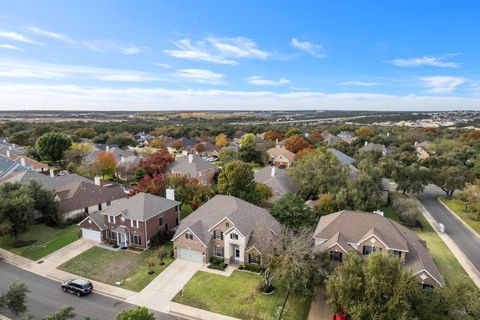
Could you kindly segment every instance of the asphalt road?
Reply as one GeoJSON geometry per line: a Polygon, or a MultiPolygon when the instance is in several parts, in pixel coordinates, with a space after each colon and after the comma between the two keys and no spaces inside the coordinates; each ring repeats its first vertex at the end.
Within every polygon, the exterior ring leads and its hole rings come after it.
{"type": "MultiPolygon", "coordinates": [[[[53,313],[63,306],[68,305],[73,306],[77,315],[77,319],[83,319],[88,316],[97,320],[113,320],[121,310],[136,307],[122,301],[113,299],[99,294],[93,293],[80,298],[62,291],[59,283],[54,281],[23,270],[17,267],[8,264],[4,262],[0,262],[0,292],[5,292],[12,281],[17,281],[25,283],[31,292],[28,295],[28,313],[32,314],[36,319],[40,319],[45,316],[53,313]]],[[[162,320],[180,320],[183,318],[156,312],[157,319],[162,320]]],[[[23,314],[16,318],[6,312],[5,315],[13,319],[23,319],[23,314]]]]}
{"type": "Polygon", "coordinates": [[[440,188],[433,186],[428,186],[423,193],[417,196],[418,199],[434,218],[437,222],[445,225],[445,231],[452,239],[476,268],[476,269],[480,271],[480,239],[476,236],[459,220],[437,200],[438,197],[446,195],[440,188]]]}

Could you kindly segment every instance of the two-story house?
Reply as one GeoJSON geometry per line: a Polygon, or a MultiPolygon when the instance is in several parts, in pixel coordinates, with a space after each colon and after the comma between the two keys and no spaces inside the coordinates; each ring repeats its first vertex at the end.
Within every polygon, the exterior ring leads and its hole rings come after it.
{"type": "Polygon", "coordinates": [[[334,266],[342,263],[348,251],[355,252],[363,256],[367,256],[373,253],[390,254],[399,258],[416,279],[425,287],[444,285],[443,280],[434,262],[427,249],[426,242],[418,237],[414,232],[394,221],[379,214],[356,211],[344,210],[321,217],[313,236],[315,243],[315,250],[323,252],[327,251],[334,266]]]}
{"type": "Polygon", "coordinates": [[[129,198],[122,199],[100,211],[90,215],[79,223],[83,237],[99,242],[112,242],[120,247],[133,247],[143,249],[149,248],[151,239],[160,232],[167,231],[176,227],[180,221],[180,208],[181,202],[175,201],[171,192],[167,192],[171,199],[169,199],[145,193],[139,193],[129,198]]]}
{"type": "Polygon", "coordinates": [[[218,167],[211,164],[201,157],[197,155],[191,154],[187,154],[189,155],[177,158],[171,163],[166,167],[166,172],[177,174],[190,178],[194,178],[200,181],[203,185],[208,185],[212,183],[214,176],[218,172],[218,167]]]}
{"type": "Polygon", "coordinates": [[[292,152],[279,145],[276,146],[267,150],[267,153],[270,158],[270,161],[274,166],[282,168],[290,167],[294,164],[295,153],[292,152]]]}
{"type": "Polygon", "coordinates": [[[184,259],[204,263],[208,263],[212,256],[223,258],[226,263],[240,264],[251,263],[261,264],[264,252],[262,240],[267,236],[277,236],[281,230],[281,225],[266,209],[256,206],[236,197],[223,195],[216,195],[182,221],[173,238],[175,258],[184,259]],[[259,234],[265,232],[269,235],[259,234]]]}

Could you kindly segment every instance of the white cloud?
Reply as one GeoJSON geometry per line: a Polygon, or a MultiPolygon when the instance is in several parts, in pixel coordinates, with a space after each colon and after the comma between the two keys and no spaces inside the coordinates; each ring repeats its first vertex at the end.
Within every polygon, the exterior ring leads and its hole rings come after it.
{"type": "Polygon", "coordinates": [[[164,50],[164,53],[175,58],[195,60],[221,64],[228,64],[230,65],[238,63],[233,59],[240,58],[255,58],[264,59],[268,57],[269,53],[259,49],[254,41],[250,39],[242,37],[228,38],[207,37],[207,38],[197,41],[193,41],[187,38],[181,39],[175,42],[175,46],[179,49],[175,50],[164,50]]]}
{"type": "Polygon", "coordinates": [[[480,104],[480,97],[471,97],[399,95],[356,93],[336,93],[328,94],[314,91],[278,93],[267,91],[196,90],[191,89],[173,90],[162,88],[113,88],[67,85],[29,84],[0,84],[0,110],[20,109],[81,110],[232,110],[296,110],[300,109],[319,110],[336,110],[340,109],[357,110],[449,110],[453,108],[462,109],[477,109],[480,104]]]}
{"type": "Polygon", "coordinates": [[[427,66],[444,67],[453,68],[457,68],[461,66],[455,62],[451,62],[443,61],[448,57],[453,55],[445,55],[440,57],[430,56],[415,57],[411,58],[401,59],[397,59],[386,61],[400,67],[406,67],[427,66]]]}
{"type": "Polygon", "coordinates": [[[178,71],[177,75],[182,78],[190,80],[195,82],[211,84],[224,84],[223,80],[224,76],[223,74],[216,73],[209,70],[201,69],[182,69],[178,71]]]}
{"type": "Polygon", "coordinates": [[[345,86],[377,86],[382,84],[378,82],[369,82],[354,80],[350,81],[345,81],[340,83],[340,85],[345,86]]]}
{"type": "Polygon", "coordinates": [[[276,80],[274,80],[266,79],[260,76],[252,76],[250,77],[245,78],[246,82],[252,85],[263,86],[278,86],[287,85],[291,83],[291,81],[283,78],[276,80]]]}
{"type": "Polygon", "coordinates": [[[122,46],[115,42],[110,41],[94,40],[85,40],[80,42],[80,45],[90,50],[100,52],[107,52],[114,51],[119,52],[126,55],[132,55],[137,54],[146,50],[146,47],[139,47],[134,45],[122,46]]]}
{"type": "Polygon", "coordinates": [[[317,58],[322,58],[326,56],[326,55],[323,49],[323,46],[319,44],[315,44],[307,41],[301,41],[296,38],[292,38],[290,44],[294,47],[303,51],[317,58]]]}
{"type": "Polygon", "coordinates": [[[68,43],[72,43],[73,42],[69,37],[65,36],[65,35],[50,31],[34,26],[28,26],[23,29],[29,30],[28,31],[41,36],[49,38],[63,41],[68,43]]]}
{"type": "Polygon", "coordinates": [[[8,44],[1,44],[0,47],[1,48],[13,50],[20,50],[20,48],[16,46],[8,44]]]}
{"type": "Polygon", "coordinates": [[[131,55],[136,54],[142,51],[142,49],[136,46],[133,46],[132,44],[132,46],[120,48],[120,51],[125,54],[127,55],[131,55]]]}
{"type": "Polygon", "coordinates": [[[27,43],[30,44],[42,44],[24,35],[19,33],[6,31],[0,30],[0,38],[4,38],[10,40],[27,43]]]}
{"type": "Polygon", "coordinates": [[[155,62],[153,64],[159,67],[166,69],[171,69],[172,67],[171,65],[167,63],[155,62]]]}
{"type": "Polygon", "coordinates": [[[421,79],[424,83],[430,93],[447,94],[452,92],[460,85],[465,82],[464,78],[460,77],[442,76],[433,76],[429,77],[422,77],[421,79]]]}

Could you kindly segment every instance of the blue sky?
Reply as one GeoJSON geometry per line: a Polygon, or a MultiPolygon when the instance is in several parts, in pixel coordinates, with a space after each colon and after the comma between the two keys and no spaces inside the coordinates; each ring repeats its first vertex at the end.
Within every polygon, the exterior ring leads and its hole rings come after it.
{"type": "Polygon", "coordinates": [[[175,109],[314,109],[405,110],[480,109],[479,43],[480,21],[480,3],[476,1],[155,1],[0,1],[0,109],[164,110],[175,109]]]}

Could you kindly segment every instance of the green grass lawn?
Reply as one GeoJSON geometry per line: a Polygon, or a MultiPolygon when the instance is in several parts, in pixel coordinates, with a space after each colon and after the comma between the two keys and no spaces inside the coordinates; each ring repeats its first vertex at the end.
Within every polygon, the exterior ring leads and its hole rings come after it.
{"type": "Polygon", "coordinates": [[[94,247],[90,249],[61,265],[59,269],[87,278],[112,285],[119,281],[123,283],[122,288],[138,292],[140,291],[166,268],[174,259],[169,257],[172,247],[172,243],[166,244],[168,257],[164,259],[165,264],[161,265],[157,264],[154,268],[155,273],[148,274],[149,269],[146,262],[150,255],[154,254],[155,250],[150,249],[140,253],[136,253],[120,250],[116,252],[98,247],[94,247]]]}
{"type": "Polygon", "coordinates": [[[181,218],[182,220],[192,213],[193,211],[192,207],[190,205],[183,203],[182,202],[181,209],[181,218]]]}
{"type": "MultiPolygon", "coordinates": [[[[420,214],[419,221],[423,229],[415,228],[412,229],[420,238],[426,241],[428,249],[440,273],[448,285],[452,285],[466,279],[467,281],[471,281],[463,268],[453,254],[442,240],[433,229],[423,215],[420,214]]],[[[382,209],[387,217],[398,222],[399,222],[398,214],[392,208],[388,207],[382,209]]]]}
{"type": "Polygon", "coordinates": [[[453,211],[465,222],[477,232],[477,234],[480,234],[480,221],[478,220],[473,220],[473,215],[465,211],[465,207],[464,203],[460,200],[456,199],[449,199],[441,198],[440,201],[445,205],[451,209],[453,211]]]}
{"type": "MultiPolygon", "coordinates": [[[[261,285],[263,280],[262,276],[240,271],[234,271],[230,277],[222,276],[200,271],[199,270],[185,286],[183,292],[179,292],[172,301],[209,311],[243,319],[259,319],[263,320],[276,319],[286,297],[286,293],[277,289],[272,295],[264,295],[260,293],[258,289],[261,285]]],[[[303,302],[291,295],[288,299],[282,318],[290,320],[303,320],[307,318],[310,307],[310,302],[303,302]]]]}
{"type": "Polygon", "coordinates": [[[30,226],[29,230],[19,236],[19,239],[24,241],[33,240],[38,240],[34,243],[25,247],[17,248],[13,247],[12,245],[15,240],[12,236],[6,236],[0,237],[0,247],[19,255],[23,256],[32,260],[38,260],[59,249],[79,239],[80,233],[78,226],[74,225],[63,228],[55,228],[49,227],[43,224],[37,224],[30,226]]]}

